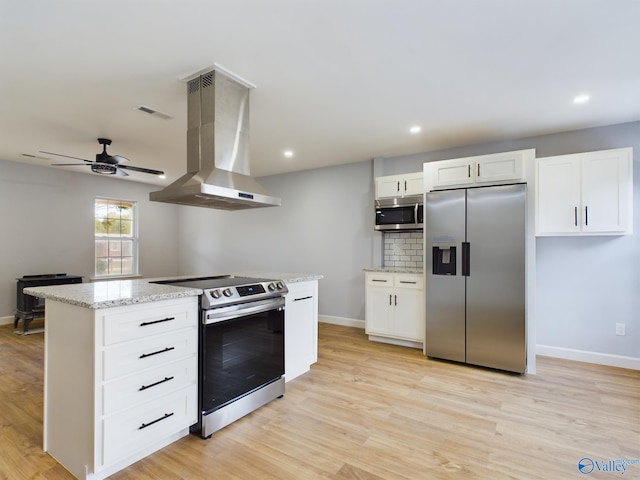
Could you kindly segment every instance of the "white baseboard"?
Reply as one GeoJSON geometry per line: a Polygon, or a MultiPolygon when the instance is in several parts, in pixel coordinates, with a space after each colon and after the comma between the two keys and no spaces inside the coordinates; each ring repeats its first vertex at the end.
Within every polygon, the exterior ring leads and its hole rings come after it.
{"type": "Polygon", "coordinates": [[[419,342],[410,341],[406,340],[390,338],[373,335],[368,335],[369,340],[372,341],[389,344],[419,349],[422,350],[423,348],[423,344],[419,342]]]}
{"type": "Polygon", "coordinates": [[[536,345],[536,355],[546,356],[584,362],[630,369],[640,370],[640,358],[594,352],[542,345],[536,345]]]}
{"type": "Polygon", "coordinates": [[[0,317],[0,325],[2,325],[13,324],[14,320],[14,316],[2,316],[4,317],[0,317]]]}
{"type": "Polygon", "coordinates": [[[343,317],[339,317],[324,315],[319,315],[318,320],[319,322],[339,325],[360,328],[364,330],[365,328],[365,320],[352,319],[343,317]]]}

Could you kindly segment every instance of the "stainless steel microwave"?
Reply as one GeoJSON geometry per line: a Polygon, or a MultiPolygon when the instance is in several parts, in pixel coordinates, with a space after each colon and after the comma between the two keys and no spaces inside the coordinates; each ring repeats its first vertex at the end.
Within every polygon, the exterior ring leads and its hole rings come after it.
{"type": "Polygon", "coordinates": [[[418,197],[386,199],[376,200],[375,215],[375,230],[383,231],[404,230],[421,230],[423,227],[423,202],[422,195],[418,197]]]}

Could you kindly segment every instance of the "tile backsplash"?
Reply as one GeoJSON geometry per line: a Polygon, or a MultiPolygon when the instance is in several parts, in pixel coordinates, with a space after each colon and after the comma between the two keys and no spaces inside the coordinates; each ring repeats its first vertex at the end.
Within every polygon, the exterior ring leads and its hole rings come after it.
{"type": "Polygon", "coordinates": [[[397,267],[422,268],[424,259],[423,246],[423,232],[419,231],[411,231],[407,232],[383,232],[384,250],[383,254],[384,256],[383,267],[397,267]]]}

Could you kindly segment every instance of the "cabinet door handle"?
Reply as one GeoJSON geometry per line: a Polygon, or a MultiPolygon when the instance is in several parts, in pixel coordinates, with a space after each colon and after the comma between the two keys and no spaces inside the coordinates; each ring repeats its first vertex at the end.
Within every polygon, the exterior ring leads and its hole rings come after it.
{"type": "Polygon", "coordinates": [[[400,192],[400,181],[398,181],[397,184],[397,192],[400,192]]]}
{"type": "Polygon", "coordinates": [[[406,193],[407,189],[407,182],[405,179],[404,184],[404,190],[406,193]]]}
{"type": "Polygon", "coordinates": [[[397,295],[394,295],[395,306],[397,306],[397,295]]]}
{"type": "Polygon", "coordinates": [[[585,206],[585,226],[588,226],[588,206],[585,206]]]}
{"type": "Polygon", "coordinates": [[[578,213],[578,208],[576,205],[574,208],[574,225],[577,226],[578,226],[578,217],[577,219],[578,213]]]}
{"type": "Polygon", "coordinates": [[[148,385],[142,385],[139,389],[139,391],[143,391],[145,390],[161,384],[169,381],[175,378],[172,376],[170,377],[165,377],[164,379],[148,385]]]}
{"type": "Polygon", "coordinates": [[[139,430],[141,430],[150,426],[156,423],[166,419],[174,415],[173,411],[172,413],[166,413],[161,417],[148,423],[142,423],[140,427],[139,426],[139,430]]]}
{"type": "Polygon", "coordinates": [[[471,166],[469,163],[468,168],[468,178],[471,178],[471,166]]]}
{"type": "Polygon", "coordinates": [[[373,282],[378,282],[387,283],[388,280],[382,279],[372,279],[373,282]]]}
{"type": "Polygon", "coordinates": [[[300,301],[313,298],[312,296],[307,296],[305,297],[297,298],[292,301],[300,301]]]}
{"type": "Polygon", "coordinates": [[[391,307],[392,303],[392,296],[390,293],[389,298],[389,304],[391,307]]]}
{"type": "Polygon", "coordinates": [[[417,282],[415,281],[402,281],[402,280],[398,283],[407,284],[417,284],[417,282]]]}
{"type": "Polygon", "coordinates": [[[165,322],[173,320],[175,320],[175,317],[168,317],[163,319],[152,321],[144,322],[140,324],[141,327],[151,325],[165,322]]]}
{"type": "Polygon", "coordinates": [[[175,347],[168,347],[164,349],[150,353],[147,353],[140,355],[140,359],[146,358],[152,356],[170,351],[175,349],[175,347]]]}
{"type": "Polygon", "coordinates": [[[477,176],[480,177],[480,164],[478,164],[477,167],[477,176]]]}

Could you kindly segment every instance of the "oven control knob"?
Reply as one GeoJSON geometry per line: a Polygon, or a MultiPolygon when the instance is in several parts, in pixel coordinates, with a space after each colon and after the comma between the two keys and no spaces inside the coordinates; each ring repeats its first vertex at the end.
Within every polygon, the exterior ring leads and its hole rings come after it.
{"type": "Polygon", "coordinates": [[[232,291],[228,288],[227,288],[223,290],[223,295],[227,297],[231,297],[232,295],[232,291]]]}
{"type": "Polygon", "coordinates": [[[221,297],[221,292],[218,290],[214,290],[210,292],[213,298],[217,299],[221,297]]]}
{"type": "Polygon", "coordinates": [[[282,290],[284,287],[284,285],[282,281],[278,281],[276,286],[278,290],[282,290]]]}
{"type": "Polygon", "coordinates": [[[274,282],[270,282],[272,283],[269,283],[268,288],[269,291],[274,291],[276,288],[276,284],[274,282]]]}

